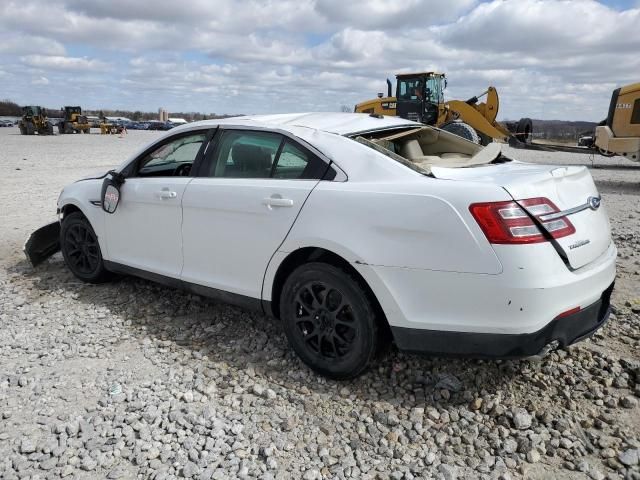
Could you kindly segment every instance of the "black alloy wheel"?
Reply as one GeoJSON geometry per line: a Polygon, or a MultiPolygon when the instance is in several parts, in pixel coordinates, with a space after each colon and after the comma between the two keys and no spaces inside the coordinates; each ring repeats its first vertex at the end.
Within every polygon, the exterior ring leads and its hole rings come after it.
{"type": "Polygon", "coordinates": [[[74,212],[64,217],[62,224],[60,238],[61,249],[66,263],[69,268],[76,277],[86,282],[93,283],[101,283],[109,279],[109,273],[105,269],[100,248],[96,234],[87,219],[80,212],[74,212]]]}
{"type": "Polygon", "coordinates": [[[378,325],[374,308],[367,294],[357,280],[339,268],[324,263],[309,263],[300,267],[293,272],[285,283],[281,297],[280,311],[288,339],[295,351],[306,364],[314,370],[330,378],[341,379],[353,378],[365,370],[377,352],[378,346],[378,325]]]}
{"type": "Polygon", "coordinates": [[[296,317],[295,321],[307,346],[317,354],[327,359],[341,358],[349,353],[358,334],[358,325],[354,320],[353,307],[345,295],[332,284],[319,281],[311,281],[301,286],[295,300],[296,317]]]}

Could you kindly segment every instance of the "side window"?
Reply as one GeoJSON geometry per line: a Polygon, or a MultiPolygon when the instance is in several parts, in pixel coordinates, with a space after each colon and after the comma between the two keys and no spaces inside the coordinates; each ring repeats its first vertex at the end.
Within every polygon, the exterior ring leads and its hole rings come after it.
{"type": "Polygon", "coordinates": [[[637,99],[634,104],[630,123],[635,124],[640,124],[640,99],[637,99]]]}
{"type": "Polygon", "coordinates": [[[224,132],[214,155],[209,176],[214,177],[243,178],[267,178],[271,176],[272,165],[282,141],[282,136],[276,133],[229,130],[224,132]]]}
{"type": "Polygon", "coordinates": [[[138,170],[136,176],[140,177],[157,176],[189,176],[191,171],[192,166],[202,145],[206,138],[206,133],[198,133],[198,134],[183,136],[162,145],[141,159],[138,165],[138,170]]]}
{"type": "Polygon", "coordinates": [[[399,89],[398,96],[402,98],[404,98],[407,94],[407,85],[405,81],[400,81],[399,84],[399,89]]]}
{"type": "Polygon", "coordinates": [[[288,179],[318,179],[322,178],[327,168],[326,164],[314,155],[302,148],[296,145],[287,139],[278,158],[274,169],[273,178],[288,179]]]}
{"type": "Polygon", "coordinates": [[[278,158],[273,177],[276,178],[301,178],[302,175],[309,161],[308,156],[301,150],[289,142],[286,142],[278,158]]]}
{"type": "Polygon", "coordinates": [[[329,167],[326,163],[303,147],[277,133],[253,131],[229,130],[223,132],[222,136],[218,142],[211,162],[208,177],[242,178],[304,179],[322,179],[329,167]]]}

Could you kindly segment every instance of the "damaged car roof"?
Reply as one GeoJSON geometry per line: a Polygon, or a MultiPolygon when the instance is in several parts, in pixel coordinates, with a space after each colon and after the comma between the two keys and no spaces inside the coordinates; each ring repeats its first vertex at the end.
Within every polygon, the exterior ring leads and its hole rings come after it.
{"type": "Polygon", "coordinates": [[[234,117],[223,119],[207,120],[193,123],[176,128],[187,129],[194,126],[219,125],[229,124],[236,125],[244,125],[258,127],[275,127],[287,130],[292,127],[304,127],[340,135],[349,135],[362,132],[380,129],[417,126],[421,124],[397,117],[375,117],[368,114],[332,112],[328,113],[318,112],[314,113],[277,114],[269,115],[257,115],[234,117]]]}

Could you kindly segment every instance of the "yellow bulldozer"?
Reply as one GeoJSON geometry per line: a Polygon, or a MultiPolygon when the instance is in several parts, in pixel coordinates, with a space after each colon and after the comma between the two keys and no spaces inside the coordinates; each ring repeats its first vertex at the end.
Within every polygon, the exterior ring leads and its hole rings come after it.
{"type": "Polygon", "coordinates": [[[532,135],[532,121],[527,118],[503,124],[496,121],[499,107],[499,98],[496,89],[491,86],[482,94],[464,101],[456,100],[444,101],[444,93],[447,83],[445,74],[436,72],[420,72],[396,75],[396,95],[392,96],[392,83],[387,79],[387,97],[380,92],[377,99],[364,101],[355,106],[355,112],[396,116],[438,127],[474,142],[486,145],[493,140],[530,143],[532,135]],[[479,99],[486,95],[486,100],[481,103],[479,99]]]}
{"type": "Polygon", "coordinates": [[[80,106],[66,106],[60,109],[63,114],[63,119],[58,124],[58,130],[60,134],[84,133],[89,134],[91,126],[86,116],[82,114],[82,110],[80,106]]]}
{"type": "Polygon", "coordinates": [[[45,108],[38,106],[26,106],[22,108],[23,115],[19,123],[19,130],[22,135],[34,135],[36,132],[40,135],[53,135],[53,125],[48,120],[45,108]]]}
{"type": "Polygon", "coordinates": [[[387,96],[379,92],[378,98],[359,103],[355,107],[355,112],[396,116],[439,127],[474,142],[486,145],[492,141],[508,142],[511,147],[540,150],[588,153],[599,153],[606,156],[621,155],[640,162],[640,82],[614,90],[606,119],[597,126],[590,140],[582,146],[539,144],[532,142],[533,122],[528,118],[522,118],[516,122],[497,122],[499,99],[496,89],[490,85],[484,93],[464,101],[452,100],[445,102],[443,92],[447,84],[445,74],[434,72],[420,72],[411,74],[400,74],[396,76],[396,95],[392,97],[392,84],[387,78],[387,96]],[[485,101],[480,103],[480,99],[486,95],[485,101]]]}

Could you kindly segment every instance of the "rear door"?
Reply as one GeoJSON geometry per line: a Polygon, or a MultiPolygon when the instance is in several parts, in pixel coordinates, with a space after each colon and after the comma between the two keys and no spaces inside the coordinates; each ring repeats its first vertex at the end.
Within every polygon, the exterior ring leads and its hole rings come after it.
{"type": "Polygon", "coordinates": [[[284,240],[308,196],[327,170],[328,164],[309,150],[292,139],[275,132],[232,129],[225,129],[218,134],[212,149],[198,176],[186,188],[183,200],[183,240],[184,266],[181,277],[185,281],[253,298],[261,298],[263,276],[270,259],[284,240]]]}
{"type": "MultiPolygon", "coordinates": [[[[452,168],[432,167],[432,173],[438,178],[456,179],[492,183],[502,186],[515,200],[542,197],[551,200],[575,228],[575,233],[556,239],[556,243],[562,250],[570,266],[575,270],[596,259],[606,251],[611,241],[610,227],[608,217],[590,173],[585,166],[559,166],[539,165],[516,162],[507,163],[470,168],[452,168]]],[[[553,218],[543,215],[539,218],[543,221],[549,221],[553,218]]]]}

